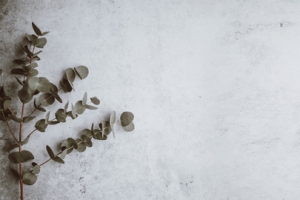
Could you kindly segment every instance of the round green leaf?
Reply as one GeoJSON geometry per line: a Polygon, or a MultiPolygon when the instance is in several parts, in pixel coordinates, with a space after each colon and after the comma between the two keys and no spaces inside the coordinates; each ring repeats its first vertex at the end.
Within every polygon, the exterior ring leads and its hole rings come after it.
{"type": "Polygon", "coordinates": [[[37,180],[37,176],[33,173],[27,172],[23,174],[23,178],[21,179],[23,179],[23,183],[27,185],[33,185],[37,180]]]}
{"type": "Polygon", "coordinates": [[[91,138],[87,137],[86,135],[82,135],[81,137],[83,142],[85,143],[87,147],[92,147],[92,145],[91,138]]]}
{"type": "Polygon", "coordinates": [[[82,114],[86,109],[86,107],[84,106],[82,101],[77,101],[75,105],[77,115],[78,114],[82,114]]]}
{"type": "Polygon", "coordinates": [[[40,166],[39,165],[35,165],[32,170],[31,172],[34,174],[38,174],[40,171],[40,166]]]}
{"type": "Polygon", "coordinates": [[[76,141],[78,145],[77,151],[78,150],[80,152],[84,152],[86,149],[86,144],[82,142],[80,143],[78,143],[82,140],[78,139],[76,141]]]}
{"type": "Polygon", "coordinates": [[[72,68],[68,68],[67,70],[66,68],[65,75],[66,79],[70,82],[72,82],[70,83],[74,82],[76,76],[75,72],[72,68]]]}
{"type": "Polygon", "coordinates": [[[11,153],[10,153],[8,157],[11,162],[16,163],[21,163],[22,161],[22,154],[18,152],[13,152],[11,153]]]}
{"type": "Polygon", "coordinates": [[[21,152],[22,156],[22,162],[24,162],[34,159],[34,156],[33,155],[30,151],[24,150],[21,152]]]}
{"type": "Polygon", "coordinates": [[[46,45],[47,41],[47,39],[45,38],[38,38],[37,41],[36,47],[41,48],[42,48],[46,45]]]}
{"type": "Polygon", "coordinates": [[[81,79],[83,79],[87,77],[89,73],[89,71],[87,67],[83,66],[77,66],[79,67],[75,67],[74,69],[76,73],[79,77],[81,79]]]}
{"type": "Polygon", "coordinates": [[[67,92],[71,92],[73,88],[72,87],[72,86],[68,80],[66,79],[62,79],[62,81],[60,81],[60,86],[62,87],[63,91],[67,93],[67,92]]]}
{"type": "Polygon", "coordinates": [[[127,132],[130,132],[134,130],[135,127],[132,121],[130,124],[122,128],[127,132]]]}
{"type": "Polygon", "coordinates": [[[40,92],[46,93],[44,92],[49,92],[51,87],[52,87],[53,84],[50,82],[49,82],[47,78],[41,77],[37,78],[39,77],[32,77],[27,80],[28,81],[28,85],[30,88],[30,89],[34,91],[37,90],[40,92]]]}
{"type": "Polygon", "coordinates": [[[42,120],[38,120],[35,125],[35,128],[41,132],[45,132],[46,128],[47,128],[48,124],[47,124],[45,119],[40,119],[42,120]]]}
{"type": "Polygon", "coordinates": [[[56,119],[60,122],[66,122],[67,114],[66,114],[64,109],[58,109],[56,113],[55,114],[56,119]]]}
{"type": "Polygon", "coordinates": [[[121,124],[123,127],[127,126],[133,121],[134,117],[133,113],[129,112],[123,112],[120,117],[121,123],[121,124]]]}

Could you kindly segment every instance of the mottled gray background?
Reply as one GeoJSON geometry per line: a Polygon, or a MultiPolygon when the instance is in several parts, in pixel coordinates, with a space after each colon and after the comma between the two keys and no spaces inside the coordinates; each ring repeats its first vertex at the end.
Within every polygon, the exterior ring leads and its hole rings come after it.
{"type": "MultiPolygon", "coordinates": [[[[10,93],[17,87],[9,73],[13,66],[11,62],[17,54],[18,44],[26,33],[32,33],[31,22],[33,21],[44,31],[49,30],[48,43],[44,49],[39,64],[40,76],[47,76],[53,83],[58,83],[65,68],[81,65],[88,66],[91,73],[87,79],[75,83],[75,92],[60,96],[74,103],[87,91],[90,96],[98,96],[101,101],[100,110],[87,112],[74,121],[49,127],[46,133],[35,133],[25,148],[35,153],[35,162],[40,163],[47,159],[46,144],[56,149],[60,141],[70,136],[77,137],[80,130],[104,119],[113,109],[119,113],[128,109],[135,114],[136,130],[130,134],[118,129],[115,137],[103,142],[97,141],[85,153],[73,153],[67,156],[65,166],[52,162],[44,166],[35,185],[25,188],[26,199],[50,200],[54,199],[129,200],[151,199],[206,200],[255,200],[259,199],[282,200],[296,200],[300,198],[299,182],[300,176],[300,23],[299,15],[300,4],[298,0],[249,1],[243,0],[148,0],[138,1],[110,0],[62,1],[40,0],[1,0],[0,5],[0,64],[4,71],[0,81],[10,93]]],[[[7,148],[12,140],[5,125],[1,122],[0,139],[0,200],[18,199],[18,183],[10,173],[7,148]]],[[[30,125],[25,125],[25,136],[33,129],[30,125]]],[[[39,118],[44,117],[44,113],[38,113],[39,118]]],[[[60,104],[50,107],[56,109],[60,104]]]]}

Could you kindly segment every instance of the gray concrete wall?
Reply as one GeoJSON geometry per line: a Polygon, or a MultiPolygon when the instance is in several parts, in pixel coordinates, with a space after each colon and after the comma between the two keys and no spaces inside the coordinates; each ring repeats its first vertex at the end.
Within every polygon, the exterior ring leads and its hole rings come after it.
{"type": "MultiPolygon", "coordinates": [[[[80,130],[104,119],[113,109],[119,113],[128,109],[135,114],[136,130],[132,133],[126,133],[117,127],[116,139],[111,138],[103,142],[97,141],[85,153],[73,153],[67,156],[65,166],[52,162],[44,166],[35,185],[25,187],[25,199],[69,199],[138,200],[142,199],[237,200],[263,199],[278,200],[299,200],[300,158],[300,57],[299,48],[300,38],[299,1],[293,0],[255,1],[231,0],[187,0],[145,1],[97,0],[75,1],[25,0],[1,0],[0,5],[0,64],[4,71],[0,81],[11,92],[16,86],[8,72],[14,66],[10,63],[18,53],[18,44],[26,33],[32,33],[31,22],[35,22],[42,30],[49,30],[48,43],[44,49],[39,64],[40,76],[46,76],[55,83],[59,81],[65,68],[81,65],[88,66],[91,73],[87,79],[75,83],[75,92],[60,96],[74,103],[87,91],[90,96],[98,96],[101,101],[100,110],[87,112],[74,121],[49,127],[46,133],[35,133],[25,148],[35,153],[35,162],[40,163],[47,159],[46,144],[55,149],[60,141],[68,137],[77,137],[80,130]]],[[[18,182],[10,175],[7,149],[12,140],[4,123],[1,123],[0,140],[0,200],[18,199],[18,182]]],[[[25,125],[25,133],[32,131],[32,126],[25,125]]],[[[38,118],[44,117],[44,113],[39,113],[38,118]]],[[[61,105],[50,106],[54,110],[61,105]]]]}

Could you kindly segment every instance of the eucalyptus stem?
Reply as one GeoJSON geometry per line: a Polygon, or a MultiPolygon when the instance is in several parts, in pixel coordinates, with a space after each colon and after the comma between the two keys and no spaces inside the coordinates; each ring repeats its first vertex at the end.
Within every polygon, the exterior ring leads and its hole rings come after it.
{"type": "MultiPolygon", "coordinates": [[[[24,191],[23,182],[22,175],[23,177],[22,163],[19,163],[19,167],[20,183],[20,190],[21,194],[20,199],[23,200],[24,200],[24,191]]],[[[23,121],[25,106],[24,102],[22,105],[21,119],[22,121],[20,122],[19,137],[19,141],[21,144],[22,140],[22,135],[23,121]]],[[[23,152],[22,151],[22,143],[19,147],[19,153],[23,152]]]]}

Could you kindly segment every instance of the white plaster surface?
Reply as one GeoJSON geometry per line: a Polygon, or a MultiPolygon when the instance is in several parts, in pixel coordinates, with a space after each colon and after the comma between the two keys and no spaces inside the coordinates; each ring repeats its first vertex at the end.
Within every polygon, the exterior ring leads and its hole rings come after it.
{"type": "MultiPolygon", "coordinates": [[[[117,127],[116,139],[110,138],[106,141],[95,141],[94,146],[83,153],[73,153],[67,156],[65,166],[52,162],[44,166],[35,185],[25,187],[25,199],[44,200],[60,199],[115,200],[146,200],[150,199],[169,200],[300,200],[299,182],[300,178],[300,39],[300,0],[226,0],[133,0],[129,1],[119,0],[54,1],[48,0],[1,0],[0,5],[0,61],[3,72],[0,81],[11,93],[16,85],[9,73],[13,66],[11,62],[16,56],[19,43],[26,32],[32,33],[31,24],[32,20],[43,30],[49,30],[48,43],[44,49],[39,64],[40,76],[46,76],[55,83],[59,81],[65,68],[81,65],[88,66],[91,73],[87,79],[75,83],[75,92],[60,95],[74,103],[87,91],[90,96],[98,96],[102,103],[97,111],[88,111],[74,121],[49,127],[46,133],[35,133],[29,144],[23,147],[35,153],[35,162],[40,163],[47,159],[46,144],[55,149],[60,141],[70,136],[77,137],[80,130],[90,127],[91,123],[100,123],[113,109],[119,113],[128,109],[135,114],[136,131],[127,134],[117,127]]],[[[0,200],[18,199],[18,183],[10,173],[7,148],[12,140],[4,123],[1,123],[0,140],[0,200]]],[[[25,131],[30,132],[33,128],[26,124],[25,131]]],[[[44,113],[39,113],[38,118],[44,117],[44,113]]],[[[50,107],[55,110],[59,105],[50,107]]]]}

